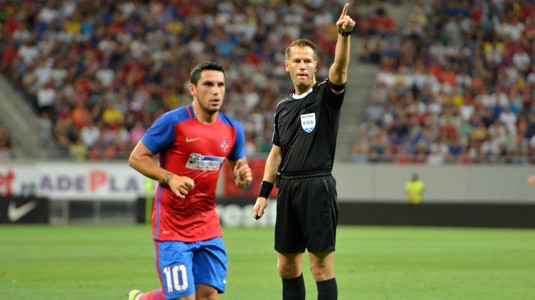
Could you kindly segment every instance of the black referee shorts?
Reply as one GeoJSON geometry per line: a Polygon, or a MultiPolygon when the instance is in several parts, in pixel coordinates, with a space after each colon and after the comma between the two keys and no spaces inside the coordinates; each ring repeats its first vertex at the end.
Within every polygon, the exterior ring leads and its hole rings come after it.
{"type": "Polygon", "coordinates": [[[282,253],[291,253],[302,252],[306,249],[310,252],[331,252],[335,250],[336,230],[338,215],[336,181],[330,173],[317,174],[319,175],[291,176],[279,175],[277,185],[278,189],[276,222],[275,229],[275,250],[282,253]]]}

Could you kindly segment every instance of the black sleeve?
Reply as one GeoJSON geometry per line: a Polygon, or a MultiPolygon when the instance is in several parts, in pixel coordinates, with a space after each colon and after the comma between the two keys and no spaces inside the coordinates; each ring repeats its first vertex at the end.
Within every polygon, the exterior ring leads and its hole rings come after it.
{"type": "Polygon", "coordinates": [[[280,141],[279,134],[277,129],[278,119],[278,114],[276,110],[274,118],[273,132],[272,139],[272,144],[279,146],[280,146],[280,141]]]}
{"type": "MultiPolygon", "coordinates": [[[[328,80],[327,79],[328,84],[326,90],[324,91],[324,95],[326,99],[326,103],[331,109],[339,111],[341,108],[345,94],[345,91],[339,94],[334,94],[332,90],[341,90],[339,85],[335,85],[328,80]]],[[[342,88],[345,89],[345,83],[342,88]]]]}

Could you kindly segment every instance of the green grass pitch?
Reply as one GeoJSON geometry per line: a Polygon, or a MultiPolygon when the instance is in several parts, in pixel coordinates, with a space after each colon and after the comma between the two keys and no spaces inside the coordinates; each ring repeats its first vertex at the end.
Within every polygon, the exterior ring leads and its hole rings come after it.
{"type": "MultiPolygon", "coordinates": [[[[521,229],[501,229],[339,226],[335,268],[340,300],[435,300],[499,300],[508,299],[523,300],[535,299],[535,230],[521,229]]],[[[150,227],[146,225],[99,225],[45,226],[0,226],[0,299],[85,300],[126,299],[127,292],[135,287],[144,290],[157,288],[159,284],[153,265],[153,246],[150,240],[150,227]]],[[[227,292],[219,297],[223,300],[280,300],[280,282],[277,275],[272,228],[225,228],[224,237],[229,255],[229,268],[227,292]]],[[[316,299],[315,284],[305,263],[304,272],[308,299],[316,299]]]]}

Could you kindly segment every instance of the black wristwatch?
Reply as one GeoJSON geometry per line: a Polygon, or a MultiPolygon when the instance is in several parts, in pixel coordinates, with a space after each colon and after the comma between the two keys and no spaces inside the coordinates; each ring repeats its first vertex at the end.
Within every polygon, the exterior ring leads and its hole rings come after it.
{"type": "Polygon", "coordinates": [[[348,36],[352,34],[352,31],[340,31],[342,30],[338,31],[340,35],[345,36],[343,37],[348,36]]]}

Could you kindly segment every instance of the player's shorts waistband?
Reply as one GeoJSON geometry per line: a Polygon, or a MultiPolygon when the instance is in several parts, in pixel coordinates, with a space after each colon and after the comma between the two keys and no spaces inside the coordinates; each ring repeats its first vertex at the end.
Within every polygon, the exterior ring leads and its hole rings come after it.
{"type": "Polygon", "coordinates": [[[287,180],[299,180],[310,179],[333,176],[331,175],[333,174],[329,171],[324,171],[326,172],[305,173],[297,174],[287,174],[279,173],[278,175],[280,179],[287,180]]]}

